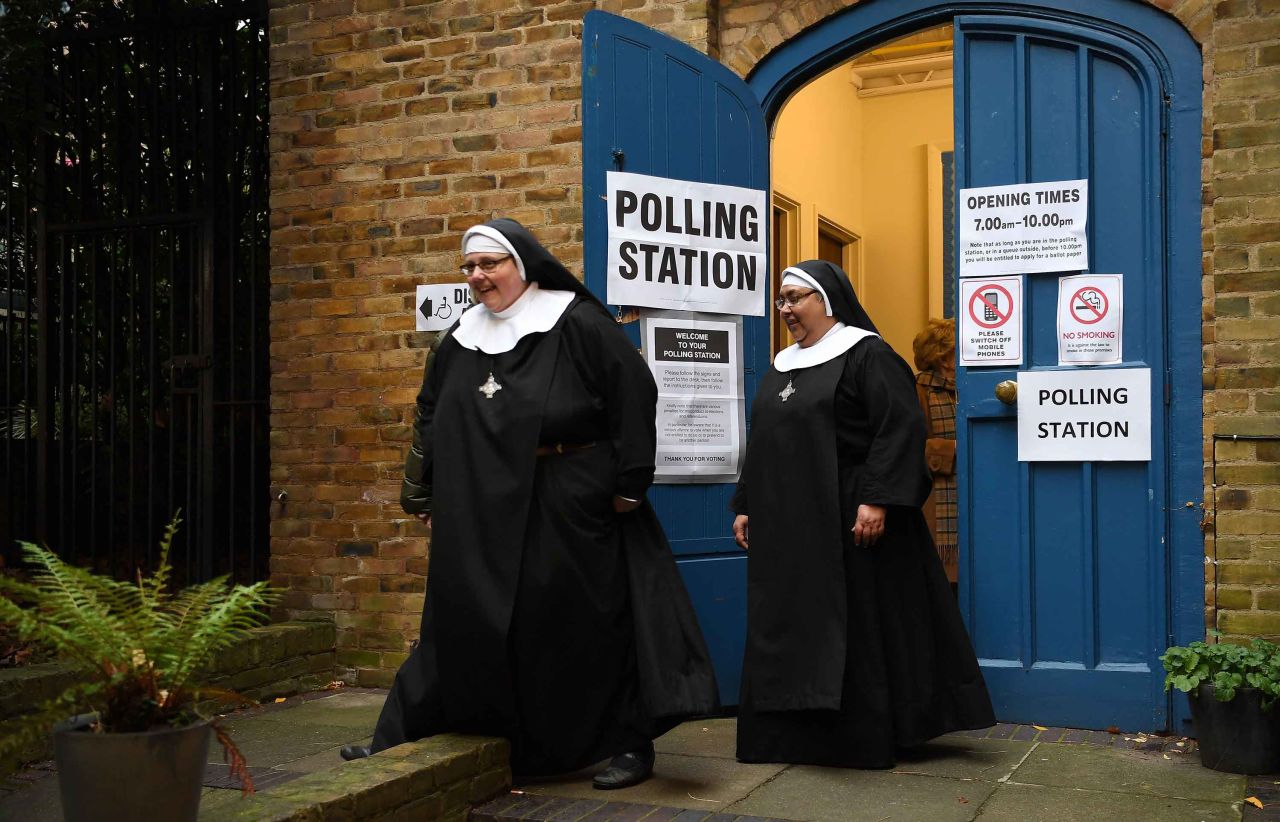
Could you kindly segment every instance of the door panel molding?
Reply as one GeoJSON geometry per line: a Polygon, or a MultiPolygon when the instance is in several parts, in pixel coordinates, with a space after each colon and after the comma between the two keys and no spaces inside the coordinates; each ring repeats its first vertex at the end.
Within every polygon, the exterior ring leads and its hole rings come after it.
{"type": "MultiPolygon", "coordinates": [[[[604,301],[607,289],[607,171],[616,170],[694,181],[769,190],[768,137],[763,116],[752,90],[733,72],[683,43],[633,21],[595,10],[584,17],[583,52],[583,179],[585,278],[587,286],[604,301]]],[[[710,648],[725,706],[736,704],[745,634],[745,556],[732,539],[729,502],[734,486],[727,483],[708,484],[665,484],[652,487],[649,497],[662,520],[710,648]]],[[[747,415],[759,380],[770,363],[770,316],[743,318],[743,357],[747,415]]]]}

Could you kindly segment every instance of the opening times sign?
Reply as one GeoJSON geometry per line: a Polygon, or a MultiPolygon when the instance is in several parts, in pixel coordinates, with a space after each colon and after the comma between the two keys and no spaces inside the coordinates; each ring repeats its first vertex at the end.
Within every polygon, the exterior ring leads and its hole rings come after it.
{"type": "Polygon", "coordinates": [[[765,315],[767,214],[766,191],[621,172],[607,172],[608,251],[607,298],[610,304],[664,309],[758,316],[765,315]]]}
{"type": "Polygon", "coordinates": [[[1004,274],[1073,271],[1087,268],[1088,253],[1086,231],[1088,207],[1088,181],[1083,179],[1052,182],[961,189],[959,200],[960,277],[984,277],[1004,274]]]}

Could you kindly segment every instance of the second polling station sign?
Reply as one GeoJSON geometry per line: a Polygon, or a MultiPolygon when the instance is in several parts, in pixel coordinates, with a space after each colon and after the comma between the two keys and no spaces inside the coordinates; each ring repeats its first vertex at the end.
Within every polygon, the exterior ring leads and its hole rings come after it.
{"type": "Polygon", "coordinates": [[[676,310],[759,316],[765,315],[767,214],[766,192],[749,188],[693,182],[622,172],[607,173],[608,250],[607,300],[612,304],[676,310]]]}

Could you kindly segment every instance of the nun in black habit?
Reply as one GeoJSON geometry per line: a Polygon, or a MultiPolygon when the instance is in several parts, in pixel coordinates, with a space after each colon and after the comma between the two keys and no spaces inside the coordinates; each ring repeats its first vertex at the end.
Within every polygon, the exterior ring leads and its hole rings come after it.
{"type": "Polygon", "coordinates": [[[611,765],[593,779],[598,788],[626,787],[648,778],[654,764],[652,740],[684,717],[718,711],[718,696],[709,656],[664,533],[644,495],[654,476],[656,387],[640,355],[601,303],[519,223],[501,218],[470,229],[463,238],[464,270],[477,301],[443,337],[425,371],[401,503],[433,527],[421,639],[398,672],[374,732],[372,752],[446,731],[504,736],[512,742],[512,772],[521,777],[571,772],[612,756],[611,765]]]}
{"type": "Polygon", "coordinates": [[[756,394],[744,470],[733,500],[735,539],[748,551],[748,631],[738,725],[737,757],[745,762],[783,762],[869,768],[893,767],[896,752],[950,731],[988,727],[996,722],[985,684],[921,510],[931,485],[924,455],[925,428],[909,367],[878,335],[841,268],[823,261],[807,261],[785,270],[777,307],[797,343],[778,354],[756,394]]]}

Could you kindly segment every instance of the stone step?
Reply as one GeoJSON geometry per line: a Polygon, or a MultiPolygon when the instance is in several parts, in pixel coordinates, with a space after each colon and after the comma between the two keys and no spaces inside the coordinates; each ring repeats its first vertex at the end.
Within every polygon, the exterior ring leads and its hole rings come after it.
{"type": "Polygon", "coordinates": [[[605,797],[589,800],[530,794],[517,791],[507,794],[472,809],[469,822],[518,822],[525,819],[531,822],[788,822],[777,818],[740,815],[730,812],[714,812],[613,801],[605,797]]]}

